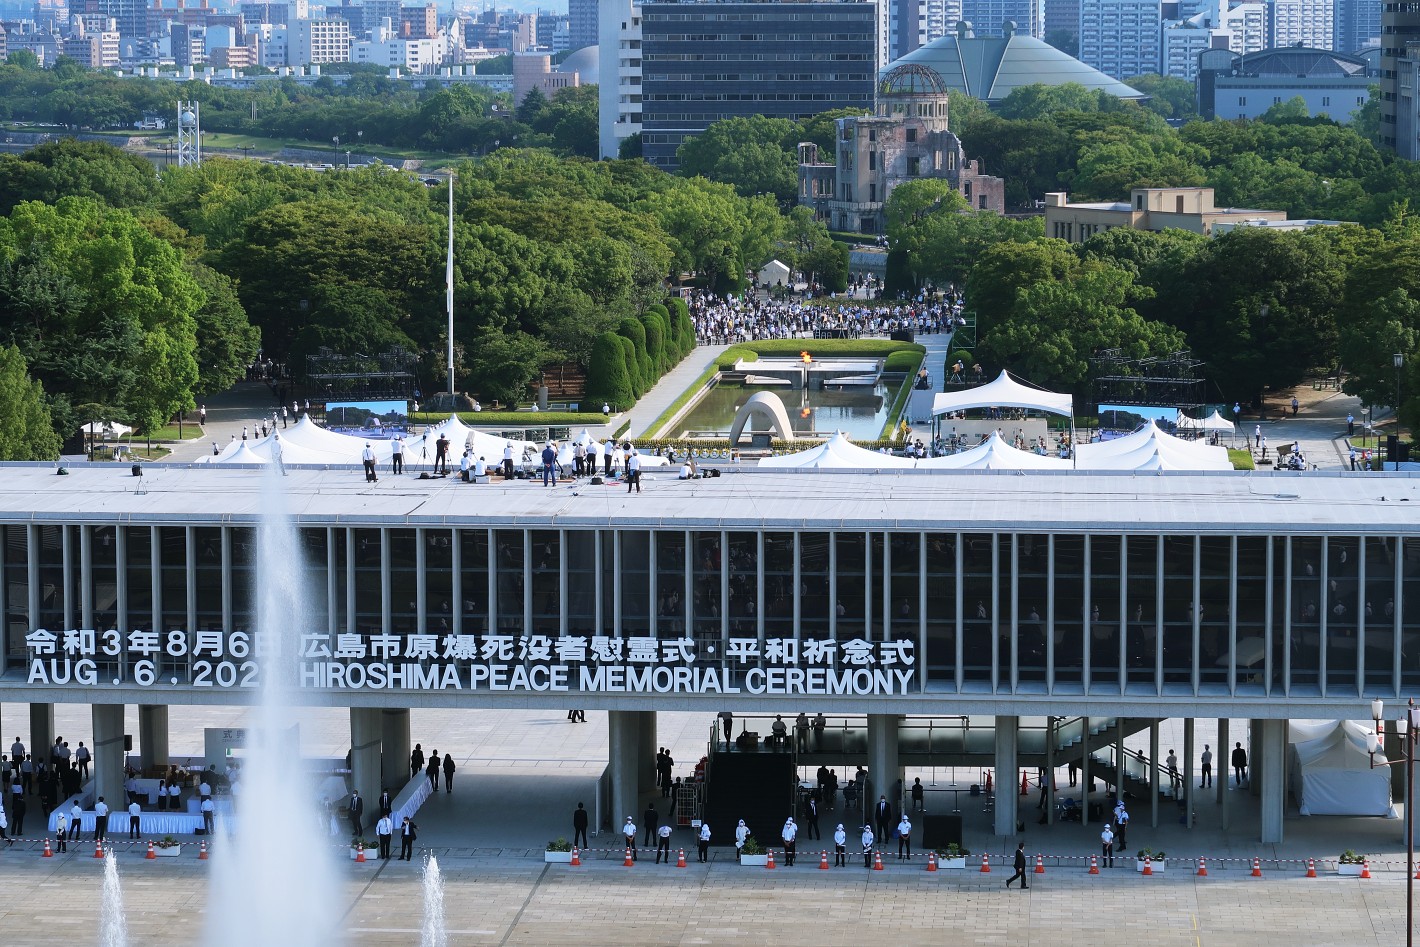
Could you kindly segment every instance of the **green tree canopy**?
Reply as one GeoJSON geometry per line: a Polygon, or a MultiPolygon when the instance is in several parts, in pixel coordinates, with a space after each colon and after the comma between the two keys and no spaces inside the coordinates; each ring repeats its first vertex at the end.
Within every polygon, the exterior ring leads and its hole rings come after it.
{"type": "Polygon", "coordinates": [[[744,197],[767,193],[784,202],[792,202],[797,191],[797,161],[794,149],[801,130],[797,124],[786,119],[753,116],[726,119],[711,124],[707,130],[683,143],[678,150],[677,155],[682,174],[733,184],[737,192],[744,197]]]}
{"type": "Polygon", "coordinates": [[[51,460],[59,457],[62,441],[54,428],[50,412],[45,402],[43,385],[28,375],[26,359],[15,345],[0,346],[0,460],[9,461],[51,460]]]}

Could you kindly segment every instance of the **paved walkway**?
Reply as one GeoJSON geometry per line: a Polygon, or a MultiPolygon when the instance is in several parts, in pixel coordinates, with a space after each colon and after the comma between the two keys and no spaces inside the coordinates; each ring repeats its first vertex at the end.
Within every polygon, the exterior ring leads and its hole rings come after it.
{"type": "Polygon", "coordinates": [[[630,409],[614,416],[603,432],[609,436],[629,421],[628,436],[634,438],[647,438],[651,432],[647,430],[660,416],[729,346],[725,345],[697,345],[677,366],[667,373],[630,409]]]}

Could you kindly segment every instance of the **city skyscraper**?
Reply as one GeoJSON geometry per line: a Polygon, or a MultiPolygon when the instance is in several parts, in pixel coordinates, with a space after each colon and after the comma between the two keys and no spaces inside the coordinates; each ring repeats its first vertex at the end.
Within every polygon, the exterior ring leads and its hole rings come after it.
{"type": "Polygon", "coordinates": [[[574,50],[597,44],[598,40],[598,0],[569,0],[569,49],[574,50]]]}
{"type": "Polygon", "coordinates": [[[1267,5],[1268,25],[1268,45],[1273,48],[1300,46],[1322,49],[1331,49],[1335,38],[1335,0],[1271,0],[1267,5]]]}
{"type": "Polygon", "coordinates": [[[1334,24],[1335,30],[1332,48],[1338,52],[1353,53],[1368,47],[1379,47],[1381,43],[1381,26],[1382,0],[1336,0],[1334,24]]]}
{"type": "Polygon", "coordinates": [[[1016,34],[1044,38],[1044,0],[962,0],[962,19],[971,23],[977,36],[1000,36],[1003,23],[1009,20],[1016,23],[1016,34]]]}
{"type": "Polygon", "coordinates": [[[1080,47],[1078,59],[1115,79],[1125,79],[1160,71],[1160,30],[1162,22],[1161,0],[1081,0],[1078,31],[1080,47]]]}

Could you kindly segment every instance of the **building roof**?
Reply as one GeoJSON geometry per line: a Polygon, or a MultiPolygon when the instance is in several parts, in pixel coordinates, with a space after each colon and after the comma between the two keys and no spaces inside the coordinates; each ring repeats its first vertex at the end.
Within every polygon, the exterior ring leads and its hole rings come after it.
{"type": "Polygon", "coordinates": [[[1360,57],[1327,50],[1305,47],[1286,47],[1262,50],[1237,57],[1234,61],[1235,74],[1241,76],[1303,78],[1366,77],[1368,63],[1360,57]]]}
{"type": "Polygon", "coordinates": [[[580,81],[584,85],[596,85],[599,81],[599,48],[594,45],[581,48],[568,55],[561,63],[554,67],[554,72],[565,73],[578,72],[580,81]]]}
{"type": "Polygon", "coordinates": [[[645,493],[629,496],[621,485],[593,486],[584,481],[546,490],[535,480],[466,485],[457,480],[386,476],[367,485],[360,471],[292,467],[283,479],[268,465],[250,468],[145,464],[143,478],[130,477],[127,464],[75,464],[69,476],[56,476],[53,464],[0,464],[7,489],[0,495],[0,523],[251,525],[265,512],[285,505],[299,524],[347,526],[729,529],[894,529],[984,532],[1013,530],[1112,533],[1307,534],[1420,536],[1420,476],[1379,472],[1359,478],[1341,471],[1304,473],[1182,472],[1144,474],[1084,471],[794,471],[722,466],[720,478],[679,482],[670,470],[643,472],[645,493]]]}
{"type": "Polygon", "coordinates": [[[969,95],[991,103],[1003,100],[1015,89],[1036,84],[1053,86],[1075,83],[1090,89],[1104,91],[1124,99],[1144,99],[1145,94],[1112,78],[1038,39],[1017,33],[996,37],[976,37],[967,30],[960,30],[923,46],[892,63],[881,72],[883,78],[895,67],[912,64],[927,65],[939,74],[948,90],[969,95]]]}

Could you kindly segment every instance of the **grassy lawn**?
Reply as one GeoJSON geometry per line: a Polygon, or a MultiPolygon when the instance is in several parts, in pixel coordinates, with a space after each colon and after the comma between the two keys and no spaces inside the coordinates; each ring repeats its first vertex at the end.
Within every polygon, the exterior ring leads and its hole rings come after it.
{"type": "Polygon", "coordinates": [[[1228,456],[1235,470],[1255,470],[1255,466],[1251,451],[1246,449],[1228,449],[1228,456]]]}
{"type": "Polygon", "coordinates": [[[203,432],[199,424],[194,420],[185,422],[181,426],[181,435],[179,425],[171,424],[156,430],[151,434],[151,439],[155,441],[195,440],[203,436],[203,432]]]}

